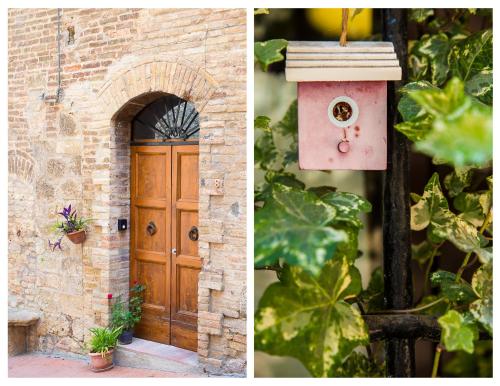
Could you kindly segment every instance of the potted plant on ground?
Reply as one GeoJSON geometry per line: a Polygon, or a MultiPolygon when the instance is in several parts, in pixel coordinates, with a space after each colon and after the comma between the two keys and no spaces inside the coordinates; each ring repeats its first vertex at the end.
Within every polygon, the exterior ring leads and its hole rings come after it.
{"type": "MultiPolygon", "coordinates": [[[[63,222],[56,221],[52,229],[57,232],[67,236],[69,240],[75,244],[80,244],[84,242],[86,238],[86,231],[90,220],[82,217],[78,217],[76,210],[72,210],[71,203],[68,207],[64,207],[61,212],[57,213],[65,218],[63,222]]],[[[62,249],[61,246],[62,235],[56,242],[52,243],[49,240],[49,246],[54,250],[57,248],[62,249]]]]}
{"type": "Polygon", "coordinates": [[[114,329],[98,327],[99,328],[91,328],[92,338],[90,342],[90,350],[89,354],[90,360],[90,369],[95,372],[99,372],[109,370],[114,366],[113,361],[113,353],[116,346],[118,337],[121,332],[121,328],[114,328],[114,329]]]}
{"type": "Polygon", "coordinates": [[[121,301],[120,295],[112,308],[111,324],[112,328],[121,328],[121,333],[118,339],[121,344],[131,344],[133,337],[133,330],[135,325],[141,320],[142,312],[142,304],[143,302],[142,293],[145,289],[145,286],[135,282],[133,287],[130,290],[130,295],[128,303],[121,301]]]}

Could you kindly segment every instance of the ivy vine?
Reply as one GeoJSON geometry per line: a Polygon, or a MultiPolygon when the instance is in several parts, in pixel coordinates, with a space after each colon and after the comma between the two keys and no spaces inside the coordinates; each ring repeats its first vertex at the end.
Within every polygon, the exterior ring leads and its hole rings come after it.
{"type": "MultiPolygon", "coordinates": [[[[409,19],[418,27],[418,39],[409,42],[409,82],[400,89],[401,97],[398,108],[403,120],[394,128],[413,141],[413,149],[432,158],[433,164],[451,167],[451,171],[442,178],[434,172],[422,192],[411,193],[411,229],[425,234],[424,241],[412,244],[412,254],[425,273],[424,295],[410,312],[436,316],[442,330],[440,342],[437,346],[432,376],[438,375],[442,350],[458,353],[442,369],[443,374],[465,376],[486,376],[491,369],[491,342],[484,338],[493,335],[492,312],[493,217],[492,212],[492,137],[493,67],[491,22],[485,30],[470,32],[470,18],[480,15],[491,21],[491,10],[455,9],[445,13],[429,9],[409,10],[409,19]],[[457,272],[435,270],[436,261],[446,259],[451,245],[462,257],[457,272]],[[479,362],[475,366],[463,365],[473,357],[479,362]],[[464,280],[465,272],[471,280],[464,280]]],[[[327,186],[308,187],[289,169],[297,160],[297,102],[293,101],[283,119],[273,124],[266,116],[255,117],[255,167],[265,172],[265,182],[255,188],[255,268],[275,271],[278,279],[265,290],[255,313],[255,349],[274,355],[292,356],[300,360],[314,377],[349,376],[384,376],[384,363],[376,360],[369,344],[369,336],[363,313],[383,310],[383,274],[380,268],[375,270],[366,289],[362,289],[360,273],[354,264],[358,256],[358,234],[363,225],[359,215],[371,212],[371,204],[362,197],[327,186]],[[285,149],[278,146],[283,140],[289,145],[285,149]]],[[[255,60],[265,72],[271,65],[282,60],[287,41],[282,39],[254,43],[255,60]]],[[[270,11],[260,9],[255,13],[264,16],[270,11]]]]}

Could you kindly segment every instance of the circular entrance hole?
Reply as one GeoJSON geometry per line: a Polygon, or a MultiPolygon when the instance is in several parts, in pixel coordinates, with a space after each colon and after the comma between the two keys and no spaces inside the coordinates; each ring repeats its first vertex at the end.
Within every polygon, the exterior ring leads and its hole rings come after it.
{"type": "Polygon", "coordinates": [[[335,104],[332,110],[333,117],[338,121],[342,122],[347,121],[352,117],[353,111],[353,110],[350,104],[344,101],[342,101],[335,104]]]}

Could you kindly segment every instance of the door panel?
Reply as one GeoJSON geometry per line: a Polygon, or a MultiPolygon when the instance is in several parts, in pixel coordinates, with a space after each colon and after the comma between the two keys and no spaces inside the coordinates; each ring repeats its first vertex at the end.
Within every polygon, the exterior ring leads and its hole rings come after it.
{"type": "Polygon", "coordinates": [[[198,241],[189,239],[189,233],[192,228],[198,226],[198,146],[177,146],[172,148],[172,246],[177,252],[172,258],[172,276],[171,289],[172,297],[171,314],[172,344],[191,350],[197,350],[197,299],[198,279],[201,263],[198,253],[198,241]]]}
{"type": "Polygon", "coordinates": [[[168,279],[171,273],[170,257],[171,253],[171,233],[170,229],[171,207],[171,146],[154,147],[131,147],[131,224],[130,277],[131,283],[135,280],[146,285],[144,297],[143,313],[141,321],[135,328],[136,336],[146,339],[163,343],[170,344],[170,287],[168,279]],[[154,226],[154,232],[148,233],[148,226],[151,222],[154,226]]]}
{"type": "Polygon", "coordinates": [[[173,345],[195,351],[197,346],[198,279],[201,263],[198,253],[198,243],[191,231],[198,226],[198,145],[193,145],[180,146],[148,146],[132,147],[131,156],[131,282],[137,280],[146,285],[145,300],[142,319],[136,328],[136,336],[146,339],[173,345]]]}

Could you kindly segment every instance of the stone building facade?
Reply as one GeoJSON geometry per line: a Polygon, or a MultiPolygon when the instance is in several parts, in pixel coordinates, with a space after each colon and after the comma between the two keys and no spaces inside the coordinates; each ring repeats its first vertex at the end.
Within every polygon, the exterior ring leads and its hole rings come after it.
{"type": "Polygon", "coordinates": [[[10,9],[8,18],[9,80],[9,187],[9,306],[40,312],[41,319],[37,327],[39,351],[84,353],[90,327],[108,324],[110,315],[107,294],[126,294],[129,286],[129,232],[118,232],[116,219],[129,217],[130,179],[130,117],[136,113],[143,97],[155,92],[182,95],[189,93],[200,115],[199,160],[199,253],[203,263],[198,285],[198,354],[200,365],[210,372],[244,374],[246,366],[246,11],[237,9],[10,9]],[[63,250],[51,251],[47,241],[53,237],[49,228],[57,216],[56,210],[69,203],[93,221],[85,243],[77,246],[63,240],[63,250]]]}

